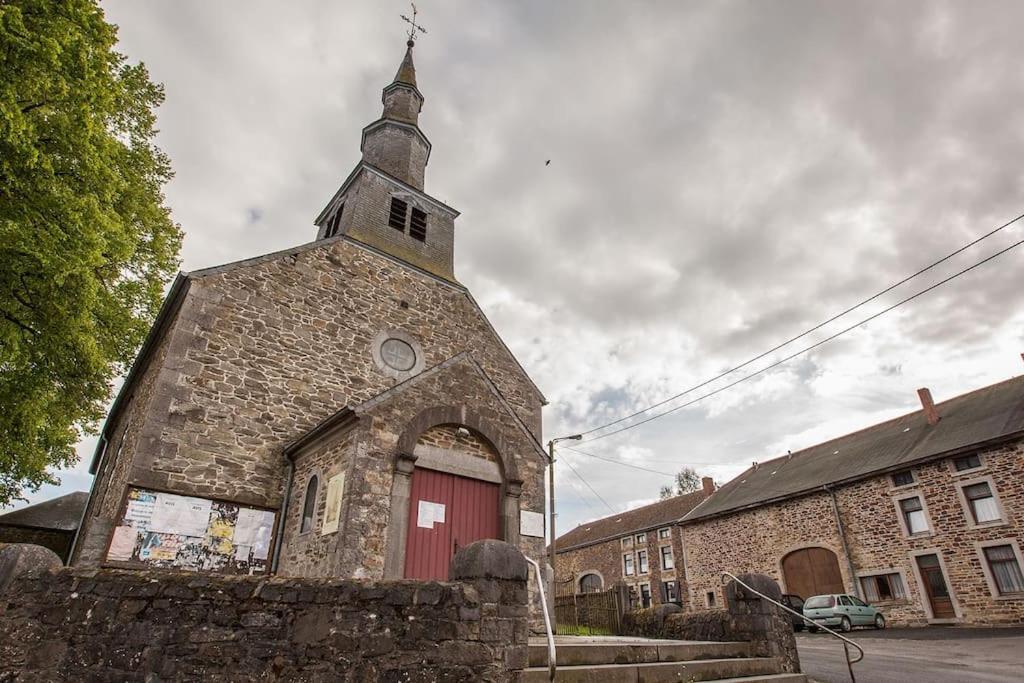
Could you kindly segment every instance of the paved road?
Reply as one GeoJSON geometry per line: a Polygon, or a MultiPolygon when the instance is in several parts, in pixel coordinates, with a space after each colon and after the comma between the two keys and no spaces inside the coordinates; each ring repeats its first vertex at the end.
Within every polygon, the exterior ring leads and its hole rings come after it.
{"type": "MultiPolygon", "coordinates": [[[[1024,628],[996,629],[936,628],[925,629],[890,629],[883,631],[854,631],[850,637],[864,647],[866,654],[864,661],[853,666],[858,683],[919,682],[923,683],[1016,682],[1024,680],[1024,628]]],[[[849,679],[841,644],[830,636],[823,634],[797,634],[797,641],[803,671],[813,680],[823,683],[848,683],[849,679]]]]}

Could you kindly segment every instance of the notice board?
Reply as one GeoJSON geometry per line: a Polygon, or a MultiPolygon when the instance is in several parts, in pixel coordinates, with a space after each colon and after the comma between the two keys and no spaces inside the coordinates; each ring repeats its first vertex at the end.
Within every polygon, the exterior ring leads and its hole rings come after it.
{"type": "Polygon", "coordinates": [[[261,574],[267,572],[276,513],[272,511],[225,502],[130,487],[119,523],[115,528],[106,557],[108,562],[127,563],[153,567],[240,574],[261,574]]]}

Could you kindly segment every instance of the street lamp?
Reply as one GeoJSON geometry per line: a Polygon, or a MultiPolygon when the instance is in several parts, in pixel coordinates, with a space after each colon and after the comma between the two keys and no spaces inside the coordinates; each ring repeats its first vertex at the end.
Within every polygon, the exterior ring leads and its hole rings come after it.
{"type": "Polygon", "coordinates": [[[549,561],[552,571],[552,601],[554,598],[555,570],[555,559],[556,553],[555,540],[556,536],[555,531],[555,489],[554,482],[555,444],[562,441],[577,441],[582,439],[582,434],[577,434],[569,436],[556,438],[549,441],[548,445],[549,451],[549,507],[550,521],[549,525],[550,533],[549,561]]]}

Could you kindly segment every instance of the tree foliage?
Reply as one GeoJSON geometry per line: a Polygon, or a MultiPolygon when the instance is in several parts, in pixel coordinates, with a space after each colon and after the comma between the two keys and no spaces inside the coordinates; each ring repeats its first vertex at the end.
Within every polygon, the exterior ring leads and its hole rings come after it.
{"type": "Polygon", "coordinates": [[[702,487],[702,483],[700,475],[692,468],[688,467],[684,467],[677,472],[675,476],[675,483],[674,487],[666,485],[662,486],[660,490],[660,499],[664,500],[672,497],[682,495],[696,491],[702,487]]]}
{"type": "Polygon", "coordinates": [[[162,187],[172,176],[168,159],[155,145],[155,108],[164,100],[162,87],[151,82],[144,65],[130,65],[115,49],[116,32],[94,0],[0,0],[0,506],[19,496],[22,490],[53,481],[52,470],[75,463],[74,445],[83,433],[93,433],[110,397],[112,380],[126,370],[158,309],[165,285],[177,269],[181,235],[164,203],[162,187]]]}

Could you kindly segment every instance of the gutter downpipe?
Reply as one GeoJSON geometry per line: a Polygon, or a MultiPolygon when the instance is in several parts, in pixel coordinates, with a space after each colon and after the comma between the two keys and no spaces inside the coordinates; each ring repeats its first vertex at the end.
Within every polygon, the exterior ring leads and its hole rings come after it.
{"type": "Polygon", "coordinates": [[[273,558],[270,573],[275,576],[277,573],[282,545],[284,526],[286,514],[289,505],[295,467],[294,460],[291,453],[286,454],[289,465],[287,481],[277,526],[273,558]]]}
{"type": "Polygon", "coordinates": [[[78,548],[82,529],[93,501],[97,480],[102,469],[110,442],[107,433],[106,426],[100,431],[100,440],[102,447],[96,465],[96,472],[90,486],[89,497],[86,504],[83,509],[70,549],[66,566],[71,566],[75,558],[75,554],[78,548]]]}
{"type": "Polygon", "coordinates": [[[842,547],[845,557],[853,589],[853,594],[857,597],[863,599],[860,593],[860,588],[858,584],[857,578],[849,551],[845,530],[841,520],[836,496],[834,490],[827,485],[822,488],[829,493],[831,500],[835,521],[838,529],[842,547]]]}

